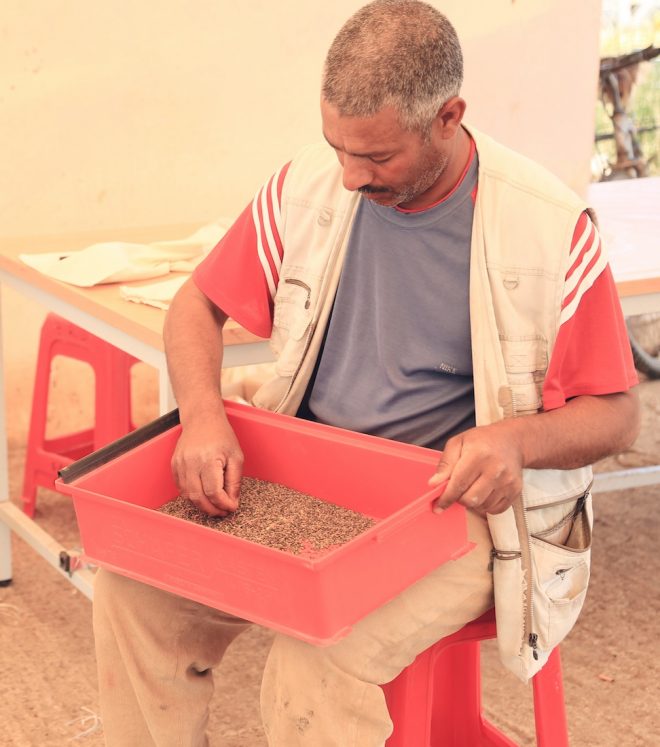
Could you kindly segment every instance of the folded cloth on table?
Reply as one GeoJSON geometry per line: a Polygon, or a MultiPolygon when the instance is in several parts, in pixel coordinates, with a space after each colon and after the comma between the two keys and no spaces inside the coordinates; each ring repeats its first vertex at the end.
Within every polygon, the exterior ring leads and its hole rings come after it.
{"type": "Polygon", "coordinates": [[[165,310],[169,308],[169,305],[173,297],[190,275],[182,275],[170,279],[146,285],[136,286],[131,286],[121,285],[119,288],[120,295],[123,299],[134,302],[148,305],[165,310]]]}
{"type": "Polygon", "coordinates": [[[64,253],[20,254],[20,258],[24,263],[45,274],[58,280],[81,287],[91,287],[98,284],[142,280],[163,276],[174,271],[190,272],[218,242],[227,230],[229,222],[220,221],[202,227],[189,237],[177,240],[159,241],[143,244],[117,241],[97,243],[79,251],[64,253]]]}

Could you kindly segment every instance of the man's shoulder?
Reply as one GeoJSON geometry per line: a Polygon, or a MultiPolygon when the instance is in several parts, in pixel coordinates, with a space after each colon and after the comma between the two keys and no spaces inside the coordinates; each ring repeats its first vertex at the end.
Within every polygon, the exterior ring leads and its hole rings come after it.
{"type": "Polygon", "coordinates": [[[326,143],[322,141],[309,144],[299,150],[292,160],[291,165],[291,169],[302,174],[314,174],[320,172],[336,172],[341,170],[338,160],[332,148],[326,143]]]}
{"type": "Polygon", "coordinates": [[[481,190],[485,179],[491,179],[499,183],[506,183],[511,189],[520,189],[530,194],[573,204],[582,202],[581,198],[556,175],[543,165],[487,135],[473,128],[468,129],[476,143],[479,160],[479,181],[481,190]]]}
{"type": "Polygon", "coordinates": [[[297,153],[292,160],[287,175],[285,186],[285,199],[302,199],[311,201],[326,200],[345,196],[346,192],[342,183],[342,169],[332,148],[326,142],[318,142],[306,146],[297,153]]]}

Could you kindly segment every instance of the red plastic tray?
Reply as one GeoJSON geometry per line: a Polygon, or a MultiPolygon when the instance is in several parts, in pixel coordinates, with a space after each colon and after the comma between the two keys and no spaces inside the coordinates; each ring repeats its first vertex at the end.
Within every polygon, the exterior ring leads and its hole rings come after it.
{"type": "Polygon", "coordinates": [[[469,551],[465,510],[458,504],[439,514],[432,513],[432,503],[442,490],[428,488],[427,481],[439,459],[437,451],[368,436],[228,402],[227,413],[245,454],[244,474],[284,485],[376,518],[378,523],[355,539],[315,559],[275,550],[155,511],[178,494],[171,474],[170,461],[181,427],[175,426],[70,483],[56,482],[59,490],[72,495],[86,557],[98,565],[321,646],[335,642],[348,633],[352,625],[437,566],[469,551]]]}

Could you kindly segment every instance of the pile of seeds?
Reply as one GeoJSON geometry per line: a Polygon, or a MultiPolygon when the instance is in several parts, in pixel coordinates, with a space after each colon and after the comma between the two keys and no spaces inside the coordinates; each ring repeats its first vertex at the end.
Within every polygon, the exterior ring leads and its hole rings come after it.
{"type": "Polygon", "coordinates": [[[347,542],[374,525],[374,519],[348,509],[329,503],[279,484],[243,476],[241,487],[239,510],[226,517],[212,517],[200,511],[187,499],[179,497],[163,505],[159,510],[164,513],[224,532],[261,545],[299,555],[315,557],[347,542]]]}

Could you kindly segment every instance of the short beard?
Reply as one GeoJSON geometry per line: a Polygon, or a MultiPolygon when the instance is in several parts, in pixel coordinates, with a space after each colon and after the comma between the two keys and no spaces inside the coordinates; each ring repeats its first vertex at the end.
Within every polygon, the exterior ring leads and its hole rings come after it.
{"type": "Polygon", "coordinates": [[[393,196],[393,207],[409,203],[421,195],[434,185],[446,169],[449,158],[444,154],[438,153],[434,160],[433,165],[422,171],[414,183],[404,188],[393,196]]]}
{"type": "Polygon", "coordinates": [[[396,192],[386,187],[372,187],[368,185],[357,189],[362,194],[373,195],[372,200],[383,207],[396,207],[411,202],[432,187],[446,169],[449,159],[445,154],[435,152],[432,161],[432,165],[422,171],[413,183],[396,192]],[[379,194],[388,195],[383,199],[378,199],[379,194]]]}

